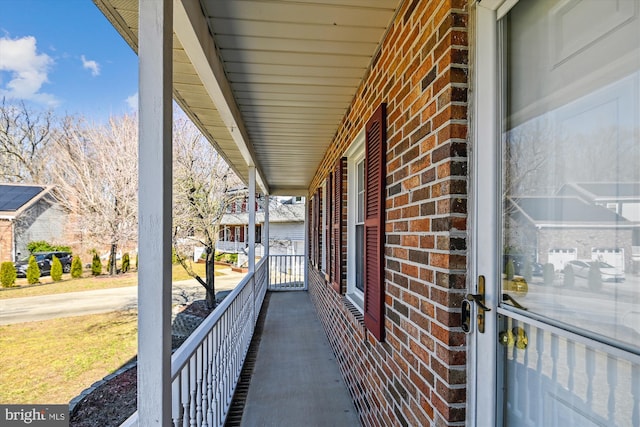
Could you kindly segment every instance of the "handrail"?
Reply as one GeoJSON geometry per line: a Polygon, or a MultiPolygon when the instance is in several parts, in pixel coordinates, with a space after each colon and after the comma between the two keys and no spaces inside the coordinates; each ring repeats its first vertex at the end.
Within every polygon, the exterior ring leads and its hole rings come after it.
{"type": "MultiPolygon", "coordinates": [[[[225,421],[254,331],[256,322],[267,289],[268,269],[269,265],[265,257],[257,264],[254,272],[249,272],[236,287],[195,330],[172,356],[171,367],[172,395],[172,417],[174,425],[196,425],[223,426],[225,421]]],[[[138,419],[136,411],[122,426],[136,426],[138,419]]]]}

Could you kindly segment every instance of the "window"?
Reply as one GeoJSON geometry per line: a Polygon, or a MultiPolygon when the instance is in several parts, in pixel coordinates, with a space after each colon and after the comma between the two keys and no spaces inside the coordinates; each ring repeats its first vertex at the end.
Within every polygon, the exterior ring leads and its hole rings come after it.
{"type": "Polygon", "coordinates": [[[327,184],[325,183],[322,187],[321,193],[322,195],[322,212],[321,216],[322,224],[322,230],[321,235],[324,237],[321,240],[321,271],[328,272],[328,259],[327,255],[328,245],[328,239],[324,238],[327,234],[328,227],[329,215],[327,215],[327,210],[329,207],[327,203],[327,184]]]}
{"type": "Polygon", "coordinates": [[[356,200],[355,211],[355,269],[355,286],[358,291],[364,292],[364,283],[363,279],[364,269],[364,188],[364,159],[358,162],[355,167],[356,172],[355,181],[355,196],[356,200]]]}
{"type": "Polygon", "coordinates": [[[364,253],[364,167],[365,145],[365,136],[363,130],[352,144],[347,153],[347,295],[352,302],[363,311],[364,309],[364,253]]]}

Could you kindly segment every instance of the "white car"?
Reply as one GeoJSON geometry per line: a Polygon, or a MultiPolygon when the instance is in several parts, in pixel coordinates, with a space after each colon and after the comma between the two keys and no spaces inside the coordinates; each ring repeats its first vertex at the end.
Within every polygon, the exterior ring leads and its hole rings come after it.
{"type": "Polygon", "coordinates": [[[567,264],[572,266],[575,276],[586,278],[588,279],[590,269],[592,264],[596,264],[599,267],[601,275],[603,281],[610,282],[620,282],[625,280],[625,276],[622,270],[603,261],[591,260],[572,260],[567,264]]]}

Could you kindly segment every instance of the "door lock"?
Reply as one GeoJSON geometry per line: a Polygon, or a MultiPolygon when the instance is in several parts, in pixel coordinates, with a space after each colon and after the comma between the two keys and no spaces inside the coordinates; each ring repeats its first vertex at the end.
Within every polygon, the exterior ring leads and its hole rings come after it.
{"type": "Polygon", "coordinates": [[[499,333],[499,338],[498,340],[500,344],[506,347],[512,347],[514,346],[518,349],[523,350],[527,348],[528,344],[528,337],[525,330],[521,327],[517,326],[510,329],[508,329],[499,333]]]}

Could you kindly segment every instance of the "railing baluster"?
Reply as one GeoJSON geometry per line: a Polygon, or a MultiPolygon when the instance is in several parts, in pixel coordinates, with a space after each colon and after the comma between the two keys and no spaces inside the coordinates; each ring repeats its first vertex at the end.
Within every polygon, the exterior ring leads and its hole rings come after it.
{"type": "Polygon", "coordinates": [[[542,412],[541,407],[541,402],[543,402],[544,394],[541,382],[544,375],[543,368],[543,362],[545,355],[544,351],[545,347],[545,335],[546,333],[543,329],[535,328],[535,336],[537,360],[536,365],[536,390],[535,397],[532,401],[533,406],[532,411],[534,420],[539,426],[541,423],[542,412]]]}
{"type": "Polygon", "coordinates": [[[180,389],[181,376],[179,375],[177,379],[172,383],[172,422],[174,427],[180,427],[182,416],[181,396],[180,389]]]}
{"type": "Polygon", "coordinates": [[[616,358],[609,356],[607,358],[607,382],[609,387],[608,406],[607,404],[608,414],[608,419],[611,423],[611,425],[615,425],[615,412],[616,400],[617,378],[617,368],[618,366],[616,358]]]}
{"type": "Polygon", "coordinates": [[[594,350],[588,347],[585,347],[586,370],[587,372],[587,383],[586,402],[589,407],[593,407],[593,386],[595,374],[595,361],[596,355],[594,350]]]}
{"type": "Polygon", "coordinates": [[[552,364],[552,373],[551,377],[554,382],[557,382],[558,370],[558,365],[559,343],[559,337],[554,334],[551,337],[551,354],[553,366],[552,364]]]}
{"type": "MultiPolygon", "coordinates": [[[[225,300],[202,323],[172,356],[172,385],[171,413],[173,427],[212,426],[220,427],[224,424],[251,340],[255,326],[255,317],[252,312],[255,306],[256,313],[260,311],[269,282],[269,276],[266,274],[269,260],[264,259],[257,264],[253,275],[247,275],[225,300]]],[[[128,421],[137,422],[135,413],[128,421]]]]}
{"type": "Polygon", "coordinates": [[[571,340],[568,340],[566,346],[567,344],[567,365],[569,369],[568,375],[567,386],[568,390],[572,392],[574,391],[574,380],[576,367],[575,346],[575,342],[571,340]]]}
{"type": "Polygon", "coordinates": [[[197,398],[196,395],[197,382],[196,373],[196,364],[192,357],[189,361],[189,388],[190,392],[189,407],[189,418],[191,427],[196,427],[196,404],[195,402],[197,398]]]}
{"type": "MultiPolygon", "coordinates": [[[[304,255],[270,255],[269,258],[270,265],[269,274],[266,278],[266,285],[268,289],[273,291],[278,290],[304,289],[303,272],[304,255]]],[[[256,280],[261,280],[259,276],[256,275],[256,280]]]]}
{"type": "Polygon", "coordinates": [[[209,332],[207,339],[207,363],[208,367],[207,372],[207,406],[206,417],[208,426],[213,426],[213,414],[212,407],[214,403],[213,382],[213,370],[214,354],[213,337],[213,333],[209,332]]]}
{"type": "Polygon", "coordinates": [[[640,365],[633,365],[632,370],[631,392],[633,399],[632,421],[632,425],[636,426],[640,425],[640,365]]]}
{"type": "Polygon", "coordinates": [[[181,388],[181,397],[183,409],[182,411],[183,417],[183,427],[188,427],[190,423],[189,420],[189,369],[188,365],[184,367],[180,376],[181,388]]]}
{"type": "Polygon", "coordinates": [[[203,346],[202,344],[197,348],[196,359],[196,402],[195,425],[200,426],[202,425],[203,414],[202,411],[203,390],[202,386],[203,382],[203,346]]]}

